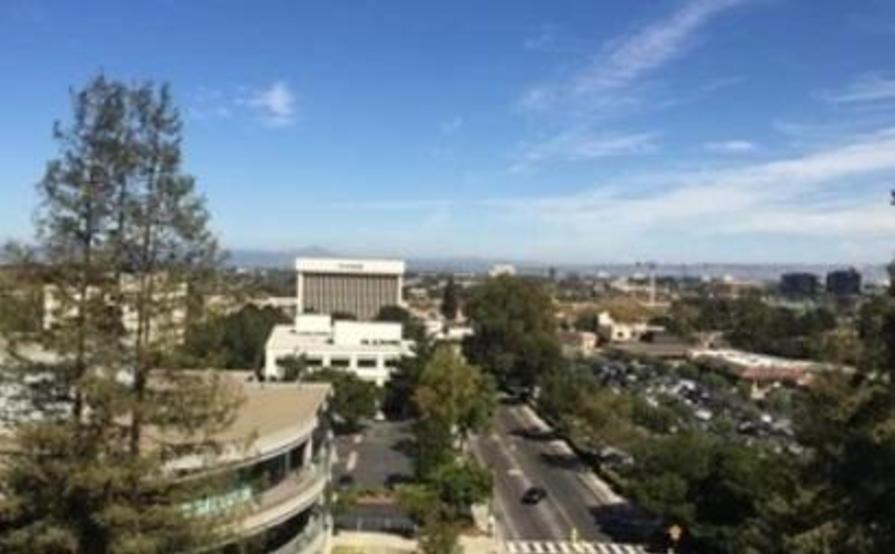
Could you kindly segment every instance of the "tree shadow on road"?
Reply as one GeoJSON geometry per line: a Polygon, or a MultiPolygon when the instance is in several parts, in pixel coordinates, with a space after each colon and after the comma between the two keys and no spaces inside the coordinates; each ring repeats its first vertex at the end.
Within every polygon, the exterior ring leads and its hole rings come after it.
{"type": "Polygon", "coordinates": [[[416,453],[416,441],[411,438],[403,438],[391,445],[391,449],[402,454],[412,460],[416,453]]]}
{"type": "Polygon", "coordinates": [[[589,510],[595,522],[606,535],[616,542],[629,543],[654,544],[663,537],[663,527],[661,521],[628,502],[622,503],[590,506],[589,510]]]}
{"type": "Polygon", "coordinates": [[[544,453],[540,453],[539,457],[545,464],[554,468],[576,471],[583,471],[588,468],[573,454],[544,453]]]}
{"type": "Polygon", "coordinates": [[[559,439],[558,432],[551,430],[542,430],[535,428],[517,428],[511,431],[512,435],[533,441],[542,442],[548,442],[559,439]]]}

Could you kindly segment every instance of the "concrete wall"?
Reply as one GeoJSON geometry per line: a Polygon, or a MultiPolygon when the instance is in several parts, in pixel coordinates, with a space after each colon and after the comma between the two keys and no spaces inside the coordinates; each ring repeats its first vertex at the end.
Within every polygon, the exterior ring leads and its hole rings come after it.
{"type": "Polygon", "coordinates": [[[402,327],[401,323],[381,322],[336,321],[333,325],[333,343],[341,346],[401,343],[402,327]]]}

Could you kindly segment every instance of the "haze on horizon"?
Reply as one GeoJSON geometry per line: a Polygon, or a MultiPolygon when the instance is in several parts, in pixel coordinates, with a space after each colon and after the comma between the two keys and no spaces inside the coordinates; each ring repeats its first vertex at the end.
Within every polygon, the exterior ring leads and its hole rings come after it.
{"type": "Polygon", "coordinates": [[[895,176],[895,4],[878,0],[855,2],[803,2],[796,0],[662,0],[648,3],[504,0],[483,4],[468,0],[446,3],[352,1],[338,4],[219,0],[211,11],[206,3],[96,1],[90,8],[61,0],[9,0],[0,7],[0,66],[9,81],[0,91],[0,180],[5,200],[0,206],[0,238],[29,238],[36,197],[33,189],[53,151],[51,123],[69,113],[67,92],[101,70],[116,79],[169,81],[184,116],[186,165],[205,194],[225,246],[236,249],[287,250],[314,244],[337,252],[428,257],[484,257],[575,264],[653,260],[668,262],[880,263],[892,257],[895,218],[888,196],[895,176]]]}

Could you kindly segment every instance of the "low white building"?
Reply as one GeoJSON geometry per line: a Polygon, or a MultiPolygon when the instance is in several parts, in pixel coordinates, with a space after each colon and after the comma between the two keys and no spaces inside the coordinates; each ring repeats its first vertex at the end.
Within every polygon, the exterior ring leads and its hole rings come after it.
{"type": "Polygon", "coordinates": [[[605,340],[611,342],[626,342],[639,340],[648,332],[654,329],[645,322],[626,323],[618,321],[613,318],[609,312],[605,311],[598,314],[598,334],[605,340]]]}
{"type": "Polygon", "coordinates": [[[466,337],[471,336],[474,332],[471,326],[452,323],[449,323],[441,319],[426,319],[424,324],[427,336],[437,342],[444,342],[461,343],[466,337]]]}
{"type": "Polygon", "coordinates": [[[293,325],[276,325],[266,343],[264,376],[268,379],[281,379],[284,373],[278,362],[287,357],[302,357],[310,370],[328,368],[352,372],[362,379],[381,386],[388,380],[397,363],[402,357],[411,355],[411,341],[402,339],[402,324],[389,322],[364,322],[345,320],[333,320],[330,315],[314,314],[298,314],[293,325]]]}
{"type": "Polygon", "coordinates": [[[511,264],[495,264],[489,269],[488,274],[490,277],[507,276],[515,276],[517,273],[515,266],[511,264]]]}

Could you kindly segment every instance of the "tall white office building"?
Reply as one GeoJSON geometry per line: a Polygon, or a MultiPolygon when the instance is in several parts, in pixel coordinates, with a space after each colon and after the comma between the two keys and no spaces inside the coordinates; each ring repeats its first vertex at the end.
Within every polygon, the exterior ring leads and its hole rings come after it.
{"type": "Polygon", "coordinates": [[[366,260],[323,258],[298,258],[296,262],[297,280],[297,314],[326,314],[345,313],[352,314],[360,320],[373,320],[383,306],[403,304],[402,291],[405,262],[396,260],[366,260]]]}
{"type": "Polygon", "coordinates": [[[405,265],[403,261],[300,258],[296,260],[297,280],[296,316],[293,324],[274,326],[266,344],[265,378],[274,380],[284,378],[281,360],[291,357],[302,357],[310,370],[330,368],[352,373],[363,379],[383,386],[402,357],[412,355],[411,341],[404,340],[401,323],[372,321],[384,306],[403,305],[402,288],[405,265]],[[359,321],[347,321],[332,317],[336,313],[353,314],[359,321]]]}

